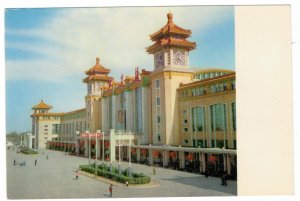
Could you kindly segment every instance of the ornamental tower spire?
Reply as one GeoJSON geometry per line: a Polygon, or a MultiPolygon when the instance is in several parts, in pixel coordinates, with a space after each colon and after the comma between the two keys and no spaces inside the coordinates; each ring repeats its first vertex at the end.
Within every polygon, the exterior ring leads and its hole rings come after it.
{"type": "Polygon", "coordinates": [[[185,29],[178,26],[173,22],[173,15],[170,11],[167,15],[167,24],[157,31],[150,35],[150,39],[155,43],[145,49],[150,54],[154,54],[154,63],[155,69],[158,69],[166,67],[179,68],[188,68],[188,52],[196,48],[196,43],[188,41],[187,38],[191,36],[192,33],[191,30],[185,29]]]}

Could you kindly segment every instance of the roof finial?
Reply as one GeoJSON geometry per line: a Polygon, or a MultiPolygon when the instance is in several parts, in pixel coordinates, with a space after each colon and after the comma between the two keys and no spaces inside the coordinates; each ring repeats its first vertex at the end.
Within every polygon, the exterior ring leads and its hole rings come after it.
{"type": "Polygon", "coordinates": [[[168,15],[167,13],[168,22],[172,22],[173,14],[169,11],[168,15]]]}
{"type": "Polygon", "coordinates": [[[100,58],[98,57],[96,57],[96,63],[99,63],[100,62],[100,58]]]}

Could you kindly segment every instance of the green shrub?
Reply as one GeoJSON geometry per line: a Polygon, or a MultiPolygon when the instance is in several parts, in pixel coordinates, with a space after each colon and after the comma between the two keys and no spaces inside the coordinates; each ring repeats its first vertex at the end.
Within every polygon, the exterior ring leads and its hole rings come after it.
{"type": "MultiPolygon", "coordinates": [[[[121,183],[126,183],[127,180],[129,184],[144,184],[149,183],[151,179],[147,176],[142,174],[143,173],[137,174],[139,173],[132,173],[132,177],[128,177],[128,170],[125,170],[121,173],[123,174],[118,174],[118,168],[113,167],[112,170],[113,170],[111,173],[108,166],[104,164],[102,165],[98,165],[97,168],[97,175],[103,177],[111,179],[117,181],[121,183]]],[[[95,173],[95,164],[91,164],[93,165],[81,165],[79,166],[80,170],[93,174],[95,173]]]]}
{"type": "Polygon", "coordinates": [[[27,147],[22,147],[20,151],[21,152],[27,154],[38,154],[38,152],[34,150],[27,147]]]}

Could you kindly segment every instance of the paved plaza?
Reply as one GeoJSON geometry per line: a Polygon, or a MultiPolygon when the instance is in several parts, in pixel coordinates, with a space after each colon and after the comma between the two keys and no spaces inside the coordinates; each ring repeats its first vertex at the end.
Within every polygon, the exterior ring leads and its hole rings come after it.
{"type": "MultiPolygon", "coordinates": [[[[26,155],[21,153],[17,154],[16,149],[7,150],[7,195],[8,199],[20,199],[73,198],[109,198],[109,183],[90,177],[80,174],[78,180],[75,180],[75,171],[78,166],[82,164],[88,164],[88,159],[85,158],[67,155],[63,152],[48,150],[39,150],[39,155],[26,155]],[[26,166],[14,165],[14,159],[19,163],[26,160],[26,166]],[[37,160],[37,164],[35,167],[35,160],[37,160]]],[[[184,197],[207,196],[232,196],[237,194],[237,181],[228,180],[228,186],[222,186],[220,178],[212,177],[205,178],[205,176],[180,171],[176,171],[163,168],[156,168],[156,174],[153,176],[153,168],[145,165],[136,164],[132,164],[133,171],[138,173],[142,172],[150,177],[154,181],[155,185],[148,185],[140,187],[118,185],[113,187],[113,198],[156,197],[184,197]]],[[[122,168],[127,168],[129,163],[122,162],[122,168]]],[[[117,166],[117,162],[113,164],[117,166]]]]}

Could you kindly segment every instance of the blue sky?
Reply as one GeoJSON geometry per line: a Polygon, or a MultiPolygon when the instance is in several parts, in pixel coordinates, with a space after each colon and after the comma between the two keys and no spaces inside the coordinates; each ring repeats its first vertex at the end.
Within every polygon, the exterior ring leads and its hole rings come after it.
{"type": "Polygon", "coordinates": [[[188,39],[197,43],[197,48],[190,52],[190,65],[192,69],[213,68],[235,69],[234,59],[234,8],[230,6],[195,6],[191,7],[179,7],[97,8],[65,8],[5,9],[5,50],[6,84],[6,126],[7,132],[16,131],[31,131],[31,107],[36,104],[42,99],[53,107],[53,112],[66,112],[84,107],[85,103],[86,87],[82,80],[85,76],[84,71],[95,65],[95,58],[99,56],[103,65],[111,70],[110,75],[119,80],[120,74],[133,75],[135,66],[149,70],[153,70],[153,57],[144,51],[146,47],[152,44],[148,36],[166,24],[167,20],[166,15],[170,9],[174,16],[173,21],[179,26],[192,30],[192,37],[188,39]]]}

